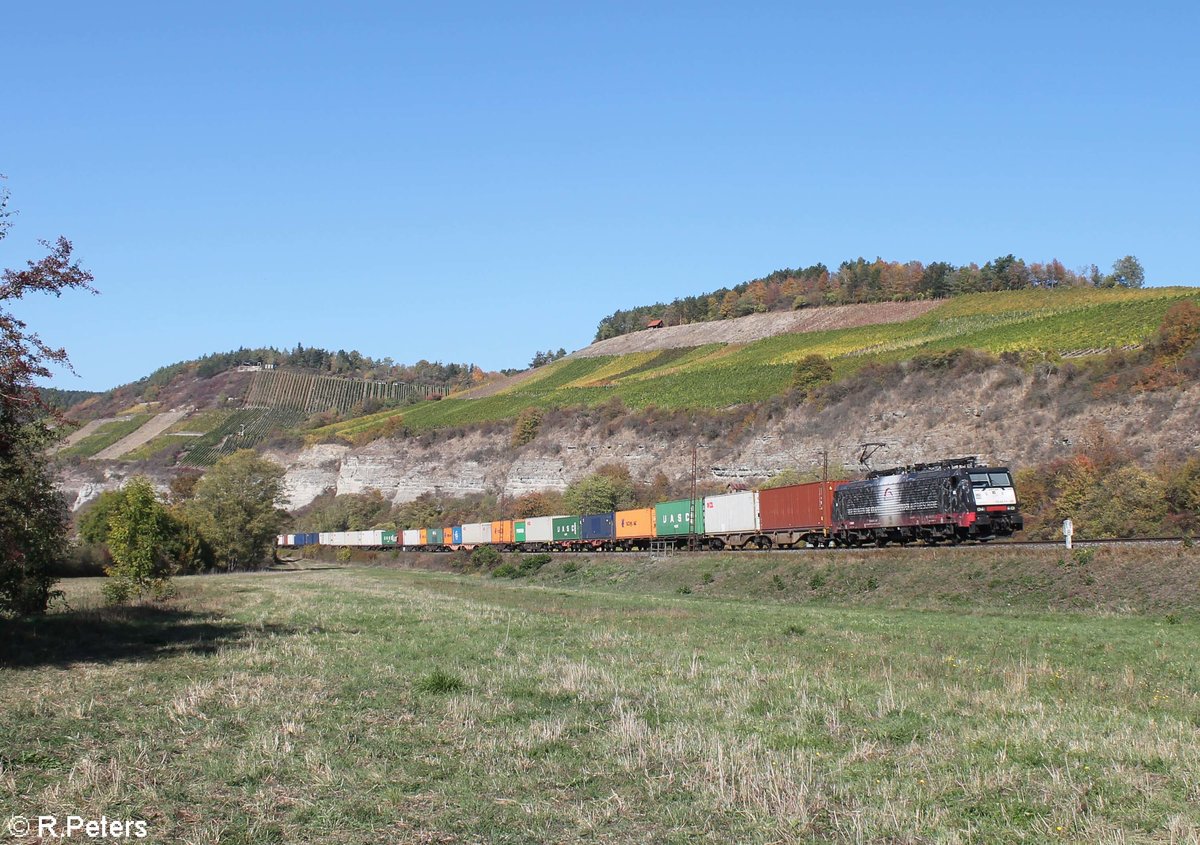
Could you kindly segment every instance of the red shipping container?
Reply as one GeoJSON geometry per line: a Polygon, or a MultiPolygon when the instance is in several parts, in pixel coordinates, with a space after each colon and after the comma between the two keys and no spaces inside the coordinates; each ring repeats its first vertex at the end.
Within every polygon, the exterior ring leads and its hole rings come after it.
{"type": "Polygon", "coordinates": [[[833,491],[840,481],[828,481],[786,486],[763,490],[759,494],[760,522],[761,531],[822,528],[831,527],[833,491]]]}

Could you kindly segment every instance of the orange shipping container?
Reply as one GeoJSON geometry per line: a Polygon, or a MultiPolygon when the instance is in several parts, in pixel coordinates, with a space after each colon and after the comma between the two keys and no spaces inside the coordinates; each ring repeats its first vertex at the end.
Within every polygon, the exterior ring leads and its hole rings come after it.
{"type": "Polygon", "coordinates": [[[656,536],[655,529],[656,525],[654,508],[631,510],[615,512],[615,538],[620,539],[651,538],[656,536]]]}
{"type": "Polygon", "coordinates": [[[504,520],[491,522],[491,542],[494,544],[506,544],[514,542],[514,520],[504,520]]]}
{"type": "Polygon", "coordinates": [[[428,529],[421,528],[419,534],[419,541],[421,545],[428,545],[428,529]]]}
{"type": "Polygon", "coordinates": [[[443,528],[443,539],[442,541],[443,545],[451,545],[453,542],[453,528],[449,526],[443,528]]]}

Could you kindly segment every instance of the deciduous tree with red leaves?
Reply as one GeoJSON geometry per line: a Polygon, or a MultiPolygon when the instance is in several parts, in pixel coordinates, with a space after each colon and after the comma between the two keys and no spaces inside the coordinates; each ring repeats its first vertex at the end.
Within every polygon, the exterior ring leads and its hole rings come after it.
{"type": "MultiPolygon", "coordinates": [[[[43,401],[34,380],[51,376],[51,365],[71,367],[65,349],[50,347],[7,308],[30,293],[59,296],[68,289],[92,291],[93,277],[72,257],[72,243],[61,236],[55,243],[42,242],[49,254],[19,270],[5,269],[0,280],[0,617],[43,613],[56,594],[49,568],[64,552],[68,515],[64,499],[56,489],[46,450],[55,437],[46,420],[58,416],[43,401]]],[[[13,221],[6,190],[0,190],[0,242],[5,238],[13,221]]]]}

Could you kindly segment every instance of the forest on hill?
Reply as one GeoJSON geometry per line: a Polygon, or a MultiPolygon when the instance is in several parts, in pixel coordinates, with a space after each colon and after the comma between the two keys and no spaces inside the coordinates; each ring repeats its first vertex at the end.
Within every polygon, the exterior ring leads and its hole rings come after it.
{"type": "Polygon", "coordinates": [[[292,350],[281,350],[271,347],[245,348],[212,354],[158,368],[149,375],[129,385],[129,392],[145,401],[155,401],[158,391],[181,375],[192,375],[205,380],[241,365],[264,366],[345,378],[419,385],[451,391],[472,386],[484,380],[489,373],[473,364],[431,362],[423,359],[413,364],[398,364],[389,357],[374,359],[353,350],[330,350],[298,344],[292,350]]]}
{"type": "Polygon", "coordinates": [[[753,314],[829,305],[944,298],[970,293],[1072,287],[1143,287],[1144,271],[1135,256],[1128,255],[1114,262],[1111,273],[1103,274],[1095,264],[1084,270],[1073,272],[1056,259],[1045,263],[1025,261],[1011,254],[993,259],[981,266],[975,263],[959,266],[941,260],[931,263],[857,259],[842,262],[834,272],[821,263],[799,269],[785,268],[758,279],[708,293],[616,311],[599,321],[595,342],[644,329],[651,320],[661,320],[668,326],[741,317],[753,314]]]}

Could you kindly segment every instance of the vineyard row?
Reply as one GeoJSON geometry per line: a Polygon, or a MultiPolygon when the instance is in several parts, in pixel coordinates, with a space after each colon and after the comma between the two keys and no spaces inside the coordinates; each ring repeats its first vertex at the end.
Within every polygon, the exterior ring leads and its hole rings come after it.
{"type": "Polygon", "coordinates": [[[256,373],[246,399],[246,405],[253,407],[287,408],[308,413],[316,413],[332,409],[343,412],[371,401],[388,402],[448,393],[448,389],[425,385],[345,379],[336,377],[276,371],[263,371],[256,373]]]}

